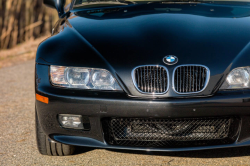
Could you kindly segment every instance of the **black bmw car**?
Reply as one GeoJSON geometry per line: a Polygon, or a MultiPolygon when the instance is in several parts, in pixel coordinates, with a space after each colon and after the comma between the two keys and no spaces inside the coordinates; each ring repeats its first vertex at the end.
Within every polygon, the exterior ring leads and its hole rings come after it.
{"type": "Polygon", "coordinates": [[[41,154],[59,156],[72,154],[77,146],[103,148],[157,151],[182,151],[243,146],[250,145],[250,19],[250,1],[242,0],[229,1],[177,0],[154,0],[150,1],[138,0],[127,1],[113,0],[73,0],[66,11],[64,7],[65,0],[44,0],[44,4],[57,9],[60,18],[53,28],[52,36],[40,44],[37,51],[35,73],[36,111],[36,127],[38,148],[41,154]]]}

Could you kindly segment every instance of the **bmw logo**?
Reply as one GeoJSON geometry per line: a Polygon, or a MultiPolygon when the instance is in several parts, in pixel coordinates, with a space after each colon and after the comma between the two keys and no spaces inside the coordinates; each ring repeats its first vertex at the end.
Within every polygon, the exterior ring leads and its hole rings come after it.
{"type": "Polygon", "coordinates": [[[178,62],[178,58],[176,56],[172,55],[169,55],[163,58],[163,62],[168,65],[173,65],[177,63],[178,62]]]}

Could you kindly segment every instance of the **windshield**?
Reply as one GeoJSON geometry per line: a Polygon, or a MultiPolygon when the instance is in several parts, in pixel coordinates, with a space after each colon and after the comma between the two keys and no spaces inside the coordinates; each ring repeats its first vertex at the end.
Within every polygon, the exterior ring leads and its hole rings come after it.
{"type": "Polygon", "coordinates": [[[129,1],[123,0],[76,0],[74,4],[74,6],[81,6],[93,4],[112,4],[123,5],[140,3],[147,2],[145,3],[154,2],[198,2],[196,3],[203,2],[235,2],[250,2],[250,0],[210,0],[212,1],[206,0],[127,0],[129,1]]]}

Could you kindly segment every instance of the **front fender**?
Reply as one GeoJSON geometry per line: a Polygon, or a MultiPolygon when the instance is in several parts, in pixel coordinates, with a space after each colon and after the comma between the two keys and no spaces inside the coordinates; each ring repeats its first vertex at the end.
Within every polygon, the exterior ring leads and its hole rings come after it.
{"type": "MultiPolygon", "coordinates": [[[[82,36],[72,27],[65,17],[62,25],[59,26],[59,32],[52,36],[47,39],[40,44],[37,50],[36,59],[36,63],[46,65],[55,65],[62,66],[79,67],[100,68],[105,69],[111,72],[118,82],[123,89],[129,93],[127,89],[117,75],[115,70],[99,52],[82,36]]],[[[61,21],[57,22],[60,24],[61,21]]]]}

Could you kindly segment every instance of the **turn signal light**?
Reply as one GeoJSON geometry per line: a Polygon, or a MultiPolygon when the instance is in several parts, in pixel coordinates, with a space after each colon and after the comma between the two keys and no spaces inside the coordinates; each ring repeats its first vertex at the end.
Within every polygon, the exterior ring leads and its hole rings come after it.
{"type": "Polygon", "coordinates": [[[42,96],[38,94],[36,94],[36,100],[37,100],[44,103],[48,104],[49,103],[49,99],[46,97],[42,96]]]}

